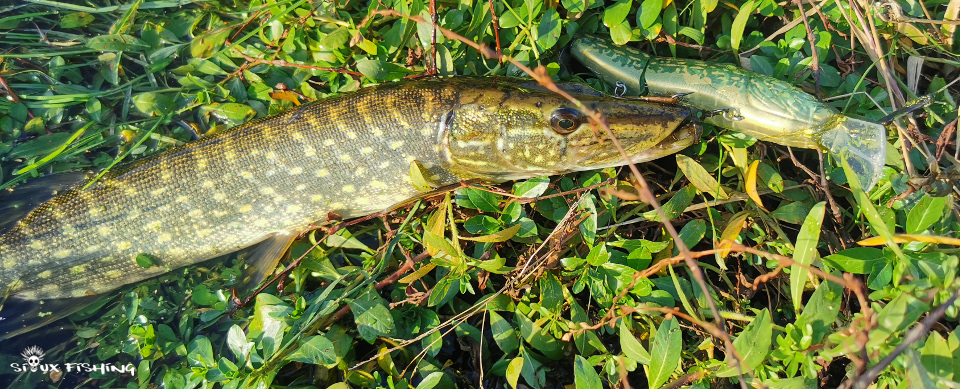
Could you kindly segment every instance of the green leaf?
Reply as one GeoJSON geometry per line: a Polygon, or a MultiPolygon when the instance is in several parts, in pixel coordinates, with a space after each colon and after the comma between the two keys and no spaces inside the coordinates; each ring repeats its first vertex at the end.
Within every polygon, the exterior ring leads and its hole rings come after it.
{"type": "Polygon", "coordinates": [[[286,360],[325,366],[330,367],[334,366],[337,362],[337,355],[333,343],[324,336],[320,335],[308,337],[301,341],[299,347],[292,353],[286,356],[286,360]]]}
{"type": "Polygon", "coordinates": [[[663,7],[662,0],[645,0],[641,2],[639,11],[637,13],[637,22],[638,26],[644,29],[650,28],[656,21],[660,14],[663,7]]]}
{"type": "Polygon", "coordinates": [[[524,364],[524,357],[518,357],[511,360],[506,370],[506,378],[512,389],[516,389],[518,385],[519,378],[524,364]]]}
{"type": "Polygon", "coordinates": [[[907,363],[906,386],[912,389],[937,389],[938,387],[936,383],[930,378],[929,373],[921,362],[921,360],[913,349],[907,349],[905,353],[907,363]]]}
{"type": "Polygon", "coordinates": [[[564,299],[563,286],[553,273],[546,273],[540,280],[540,285],[541,305],[549,310],[557,311],[563,307],[564,299]]]}
{"type": "Polygon", "coordinates": [[[86,46],[91,49],[101,51],[125,51],[145,48],[149,46],[141,40],[131,35],[119,34],[113,34],[111,35],[101,35],[91,38],[86,42],[86,46]]]}
{"type": "Polygon", "coordinates": [[[619,336],[621,349],[627,357],[632,359],[638,363],[644,365],[650,365],[651,361],[651,357],[649,353],[629,330],[626,326],[624,321],[620,321],[619,336]]]}
{"type": "Polygon", "coordinates": [[[619,45],[623,45],[627,43],[631,40],[632,36],[632,28],[629,22],[624,20],[624,21],[610,28],[610,32],[611,38],[615,44],[619,45]]]}
{"type": "Polygon", "coordinates": [[[813,326],[815,331],[819,331],[825,334],[828,329],[832,326],[840,310],[843,294],[843,286],[824,280],[811,296],[800,315],[800,317],[804,322],[813,326]]]}
{"type": "Polygon", "coordinates": [[[953,371],[953,357],[946,339],[939,333],[933,330],[927,338],[923,347],[920,351],[921,355],[920,359],[922,364],[926,370],[938,377],[950,380],[954,379],[956,372],[953,371]]]}
{"type": "Polygon", "coordinates": [[[396,332],[396,326],[393,318],[383,299],[378,296],[375,291],[369,291],[359,298],[354,300],[349,303],[351,310],[354,315],[358,331],[363,339],[372,344],[377,337],[392,335],[396,332]]]}
{"type": "Polygon", "coordinates": [[[749,0],[741,5],[740,9],[731,26],[731,45],[735,51],[739,51],[740,45],[742,40],[745,27],[755,9],[755,4],[753,0],[749,0]]]}
{"type": "Polygon", "coordinates": [[[365,76],[371,79],[379,81],[398,79],[410,74],[410,73],[407,69],[395,64],[379,60],[371,60],[361,60],[357,61],[356,66],[358,71],[365,76]]]}
{"type": "Polygon", "coordinates": [[[603,387],[601,379],[592,365],[580,355],[575,355],[574,374],[574,382],[576,388],[601,388],[603,387]]]}
{"type": "Polygon", "coordinates": [[[683,226],[678,234],[684,244],[689,248],[691,248],[700,242],[704,238],[706,231],[706,222],[701,219],[697,219],[690,222],[683,226]]]}
{"type": "MultiPolygon", "coordinates": [[[[674,220],[691,204],[696,194],[696,190],[693,186],[687,185],[675,193],[666,203],[662,203],[661,207],[668,219],[669,220],[674,220]]],[[[661,221],[659,216],[655,210],[651,210],[643,213],[643,217],[653,221],[661,221]]]]}
{"type": "Polygon", "coordinates": [[[624,23],[631,9],[632,4],[632,0],[619,0],[604,9],[602,20],[605,26],[610,27],[614,27],[624,23]]]}
{"type": "Polygon", "coordinates": [[[559,15],[555,8],[548,8],[544,13],[539,25],[537,27],[537,44],[540,50],[548,50],[554,47],[559,40],[560,32],[561,34],[561,23],[559,15]]]}
{"type": "Polygon", "coordinates": [[[165,113],[169,112],[175,108],[173,101],[167,96],[163,94],[152,92],[145,92],[135,95],[131,99],[135,107],[142,113],[152,116],[159,116],[165,113]]]}
{"type": "Polygon", "coordinates": [[[211,341],[205,336],[199,335],[190,343],[187,349],[187,360],[191,367],[204,367],[208,368],[216,366],[216,360],[214,357],[211,341]]]}
{"type": "Polygon", "coordinates": [[[805,202],[795,201],[784,201],[778,208],[770,213],[770,216],[782,221],[793,224],[800,224],[811,211],[811,209],[805,202]]]}
{"type": "Polygon", "coordinates": [[[667,382],[679,365],[682,348],[682,339],[679,326],[675,317],[662,322],[656,334],[651,342],[651,361],[648,376],[648,383],[650,388],[658,388],[667,382]]]}
{"type": "Polygon", "coordinates": [[[882,250],[871,247],[855,247],[824,257],[823,261],[829,265],[844,272],[856,274],[871,274],[878,266],[883,264],[885,260],[882,250]]]}
{"type": "Polygon", "coordinates": [[[770,314],[767,309],[763,309],[757,316],[737,337],[733,342],[734,347],[741,357],[744,365],[739,368],[730,364],[735,363],[734,358],[728,353],[727,358],[725,360],[728,368],[717,373],[717,377],[730,377],[737,376],[741,368],[744,374],[750,372],[763,363],[771,349],[773,330],[770,314]]]}
{"type": "Polygon", "coordinates": [[[250,107],[246,105],[237,103],[224,103],[222,104],[213,104],[208,107],[213,108],[209,111],[213,116],[230,125],[238,125],[246,122],[251,118],[256,115],[256,112],[250,107]]]}
{"type": "Polygon", "coordinates": [[[724,199],[729,198],[727,194],[719,184],[717,180],[701,165],[691,158],[682,154],[677,154],[676,158],[678,166],[684,174],[698,190],[711,195],[718,199],[724,199]]]}
{"type": "Polygon", "coordinates": [[[441,372],[433,372],[426,376],[416,387],[416,389],[431,389],[437,386],[445,375],[441,372]]]}
{"type": "Polygon", "coordinates": [[[207,58],[213,56],[224,44],[229,37],[233,32],[233,30],[229,28],[221,28],[219,29],[214,29],[196,37],[190,42],[190,48],[189,52],[192,57],[199,58],[207,58]]]}
{"type": "MultiPolygon", "coordinates": [[[[818,257],[816,249],[818,244],[825,210],[825,202],[818,202],[811,210],[803,224],[798,235],[793,259],[798,265],[807,266],[811,266],[814,260],[818,257]]],[[[794,266],[791,268],[790,281],[790,287],[793,304],[796,311],[800,311],[802,303],[802,296],[809,272],[807,268],[799,266],[794,266]]]]}
{"type": "Polygon", "coordinates": [[[477,209],[488,212],[500,212],[499,204],[499,200],[498,196],[490,192],[472,188],[466,188],[464,190],[468,198],[477,209]]]}
{"type": "Polygon", "coordinates": [[[520,197],[531,198],[535,198],[541,196],[549,186],[550,181],[548,176],[540,176],[542,177],[537,177],[521,182],[513,183],[513,194],[520,197]]]}
{"type": "Polygon", "coordinates": [[[74,28],[86,26],[95,20],[95,17],[91,14],[87,12],[74,12],[66,15],[60,19],[60,28],[74,28]]]}
{"type": "Polygon", "coordinates": [[[947,197],[931,197],[925,194],[924,197],[907,213],[906,230],[908,234],[921,234],[937,221],[946,216],[944,210],[947,204],[947,197]]]}
{"type": "Polygon", "coordinates": [[[498,346],[505,354],[509,354],[516,350],[519,346],[519,341],[514,327],[500,315],[494,311],[489,311],[491,326],[493,337],[498,346]]]}
{"type": "Polygon", "coordinates": [[[465,230],[473,234],[487,235],[496,232],[500,225],[499,220],[487,215],[478,215],[466,220],[463,225],[465,230]]]}

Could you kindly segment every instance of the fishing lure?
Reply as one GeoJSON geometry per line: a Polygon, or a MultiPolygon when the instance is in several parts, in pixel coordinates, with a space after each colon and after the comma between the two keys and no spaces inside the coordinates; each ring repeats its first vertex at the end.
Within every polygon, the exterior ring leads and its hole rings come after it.
{"type": "Polygon", "coordinates": [[[682,97],[683,102],[697,109],[724,112],[703,121],[728,129],[737,130],[763,140],[787,146],[825,150],[838,158],[847,160],[865,190],[872,188],[881,177],[886,151],[886,130],[883,125],[849,117],[786,82],[733,66],[697,60],[655,57],[643,53],[635,48],[615,45],[610,41],[594,36],[581,36],[571,44],[571,55],[610,85],[625,85],[626,94],[637,95],[644,92],[655,95],[669,95],[688,94],[682,97]]]}

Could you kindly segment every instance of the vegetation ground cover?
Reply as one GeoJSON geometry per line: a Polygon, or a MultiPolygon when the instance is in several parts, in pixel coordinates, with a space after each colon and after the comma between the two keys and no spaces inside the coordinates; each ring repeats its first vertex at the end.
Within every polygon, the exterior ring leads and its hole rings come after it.
{"type": "Polygon", "coordinates": [[[849,115],[877,121],[927,95],[919,110],[891,122],[884,178],[868,193],[858,192],[835,162],[808,150],[793,150],[706,125],[701,142],[676,155],[639,166],[678,235],[668,234],[663,219],[642,200],[627,169],[612,169],[460,190],[363,222],[310,232],[290,250],[299,265],[238,309],[233,294],[242,267],[233,255],[122,289],[55,326],[6,341],[0,351],[0,377],[14,387],[314,388],[551,387],[574,384],[578,387],[959,387],[960,361],[958,247],[957,49],[958,1],[817,2],[608,0],[408,1],[211,0],[105,1],[16,0],[0,7],[0,186],[6,188],[32,177],[76,171],[106,169],[239,124],[335,94],[432,72],[442,75],[524,76],[517,64],[483,56],[473,41],[559,80],[581,81],[606,92],[614,92],[562,53],[576,34],[598,34],[653,54],[731,63],[799,85],[849,115]],[[20,349],[40,343],[51,361],[136,364],[136,375],[12,373],[5,366],[21,362],[20,349]],[[429,20],[469,41],[438,32],[429,20]],[[686,257],[678,248],[678,240],[693,251],[686,257]]]}

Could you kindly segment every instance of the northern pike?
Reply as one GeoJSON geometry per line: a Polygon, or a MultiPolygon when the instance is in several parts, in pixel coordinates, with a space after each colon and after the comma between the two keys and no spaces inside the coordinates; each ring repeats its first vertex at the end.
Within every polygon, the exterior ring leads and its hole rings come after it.
{"type": "MultiPolygon", "coordinates": [[[[28,331],[78,309],[84,302],[124,285],[259,244],[254,256],[269,260],[279,258],[299,232],[332,213],[347,219],[374,213],[423,194],[411,181],[411,166],[420,166],[432,188],[474,179],[492,183],[621,165],[627,162],[573,103],[528,81],[502,78],[451,78],[390,83],[310,103],[272,117],[256,120],[111,171],[95,182],[74,187],[41,204],[0,236],[0,288],[4,292],[0,326],[0,339],[28,331]],[[142,253],[154,258],[156,265],[144,269],[134,261],[142,253]]],[[[695,111],[682,106],[608,97],[580,85],[566,86],[583,105],[601,112],[633,162],[646,161],[681,150],[699,139],[700,127],[695,111]]]]}
{"type": "Polygon", "coordinates": [[[682,97],[682,102],[695,108],[707,111],[726,111],[721,115],[713,115],[703,121],[722,127],[740,131],[762,140],[788,146],[827,150],[836,157],[846,159],[859,177],[864,189],[869,190],[883,175],[884,160],[886,153],[886,130],[883,125],[843,115],[836,109],[784,81],[730,65],[697,60],[659,57],[650,56],[633,47],[619,46],[608,40],[594,36],[581,36],[571,44],[571,54],[608,84],[625,86],[625,95],[639,95],[646,92],[655,95],[689,94],[682,97]]]}

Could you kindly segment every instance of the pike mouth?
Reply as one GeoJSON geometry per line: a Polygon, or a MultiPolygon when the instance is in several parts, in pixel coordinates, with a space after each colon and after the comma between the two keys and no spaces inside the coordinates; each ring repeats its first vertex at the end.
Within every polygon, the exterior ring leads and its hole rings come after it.
{"type": "MultiPolygon", "coordinates": [[[[592,153],[577,160],[578,165],[585,169],[592,169],[623,165],[629,162],[638,163],[649,161],[678,152],[697,142],[702,134],[702,127],[696,115],[690,115],[678,125],[676,129],[655,145],[638,152],[630,153],[628,162],[610,142],[610,148],[592,153]]],[[[625,141],[630,141],[630,138],[618,138],[622,145],[625,141]]],[[[629,150],[629,146],[623,149],[629,150]]]]}

